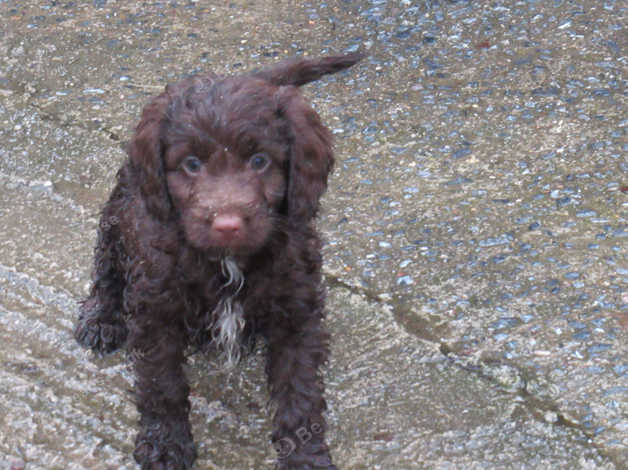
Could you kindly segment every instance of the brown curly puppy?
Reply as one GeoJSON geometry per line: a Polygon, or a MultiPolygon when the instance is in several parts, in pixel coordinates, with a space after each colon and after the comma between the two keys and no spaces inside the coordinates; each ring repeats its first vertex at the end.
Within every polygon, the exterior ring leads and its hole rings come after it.
{"type": "Polygon", "coordinates": [[[100,353],[113,351],[125,343],[135,369],[135,400],[141,417],[134,455],[142,469],[191,469],[196,455],[189,423],[189,389],[183,369],[188,347],[199,349],[218,348],[229,365],[237,362],[243,349],[251,345],[254,337],[264,338],[267,349],[267,372],[272,400],[276,403],[272,439],[279,453],[278,469],[334,469],[325,440],[323,384],[320,368],[328,358],[329,335],[324,325],[324,294],[321,285],[320,243],[313,223],[333,162],[330,133],[298,91],[299,86],[354,65],[362,56],[358,54],[312,60],[298,59],[284,62],[270,69],[235,77],[195,76],[170,86],[146,106],[128,150],[129,157],[118,173],[117,184],[103,210],[99,227],[91,294],[82,304],[74,335],[80,344],[100,353]]]}

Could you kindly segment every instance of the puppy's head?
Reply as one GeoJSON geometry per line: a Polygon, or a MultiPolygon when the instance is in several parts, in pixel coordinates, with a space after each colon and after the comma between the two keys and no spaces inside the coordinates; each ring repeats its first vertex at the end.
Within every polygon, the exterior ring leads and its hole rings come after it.
{"type": "Polygon", "coordinates": [[[319,199],[326,187],[328,175],[333,165],[330,133],[322,124],[319,117],[298,92],[299,86],[352,65],[362,57],[357,54],[347,56],[283,62],[274,68],[244,76],[223,78],[209,77],[193,77],[171,86],[146,107],[129,148],[131,163],[139,177],[140,189],[148,211],[162,221],[181,223],[187,242],[197,249],[220,254],[250,254],[261,248],[272,234],[276,219],[283,218],[295,224],[308,223],[317,213],[319,199]]]}

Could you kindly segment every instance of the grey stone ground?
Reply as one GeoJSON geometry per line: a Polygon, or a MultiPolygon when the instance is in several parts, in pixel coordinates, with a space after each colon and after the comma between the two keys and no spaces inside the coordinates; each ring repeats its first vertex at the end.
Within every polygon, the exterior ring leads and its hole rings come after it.
{"type": "MultiPolygon", "coordinates": [[[[263,0],[130,2],[99,0],[87,2],[0,1],[0,469],[130,469],[136,414],[126,392],[132,381],[121,354],[99,361],[80,350],[70,335],[78,301],[86,292],[98,212],[123,156],[122,146],[144,102],[166,84],[192,72],[236,73],[294,55],[316,55],[366,49],[370,56],[352,71],[309,86],[305,90],[336,135],[338,162],[320,223],[326,239],[326,271],[335,354],[327,372],[332,447],[340,469],[619,469],[628,466],[628,322],[626,84],[626,5],[619,1],[439,1],[331,0],[325,3],[263,0]]],[[[234,469],[272,468],[261,356],[254,356],[236,374],[218,376],[203,358],[195,358],[188,370],[193,386],[193,420],[200,456],[197,468],[234,469]]]]}

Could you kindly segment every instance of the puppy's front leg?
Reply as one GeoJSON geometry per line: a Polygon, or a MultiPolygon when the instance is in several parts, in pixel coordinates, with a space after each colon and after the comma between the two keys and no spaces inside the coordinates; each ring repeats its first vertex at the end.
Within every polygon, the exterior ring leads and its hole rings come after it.
{"type": "Polygon", "coordinates": [[[100,222],[94,260],[95,267],[92,276],[93,284],[89,297],[81,303],[78,319],[75,326],[74,335],[79,344],[98,353],[109,353],[119,348],[125,342],[128,332],[122,314],[122,302],[125,283],[123,274],[119,268],[120,260],[127,256],[121,253],[120,233],[118,225],[119,219],[115,214],[115,209],[110,204],[103,212],[100,222]]]}
{"type": "Polygon", "coordinates": [[[146,315],[139,318],[132,318],[129,323],[129,349],[136,373],[135,392],[136,405],[140,414],[140,430],[136,439],[134,457],[143,470],[179,470],[190,469],[196,457],[189,420],[189,388],[183,371],[185,342],[185,337],[182,328],[167,323],[159,324],[154,316],[146,315]]]}
{"type": "Polygon", "coordinates": [[[285,470],[336,469],[331,460],[325,440],[326,424],[323,415],[326,405],[323,395],[324,386],[319,368],[327,361],[329,335],[323,325],[321,315],[301,323],[298,327],[298,332],[294,330],[295,325],[274,325],[269,340],[269,354],[267,368],[272,400],[276,403],[277,409],[273,422],[273,431],[272,440],[279,457],[278,469],[285,470]]]}

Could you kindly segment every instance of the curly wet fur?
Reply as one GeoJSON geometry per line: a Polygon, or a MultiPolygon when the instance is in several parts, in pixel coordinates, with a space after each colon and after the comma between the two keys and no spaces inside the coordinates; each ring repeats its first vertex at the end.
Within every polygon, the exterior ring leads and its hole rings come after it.
{"type": "Polygon", "coordinates": [[[234,292],[230,294],[226,294],[219,300],[214,312],[215,323],[212,329],[212,338],[217,347],[224,352],[226,366],[230,368],[235,366],[240,358],[241,341],[240,336],[245,326],[244,313],[241,303],[236,298],[244,284],[244,279],[242,274],[235,261],[230,257],[226,257],[221,260],[222,275],[226,278],[224,288],[234,287],[234,292]]]}
{"type": "Polygon", "coordinates": [[[141,415],[134,456],[142,469],[190,469],[196,457],[188,416],[190,408],[189,389],[183,370],[187,351],[217,349],[229,364],[237,362],[243,348],[259,336],[265,341],[268,356],[266,367],[271,398],[276,405],[272,437],[279,454],[278,469],[334,469],[325,440],[324,389],[320,368],[329,356],[329,334],[324,325],[324,294],[321,284],[320,242],[313,222],[333,164],[330,134],[296,87],[355,64],[361,56],[356,55],[284,62],[275,67],[240,77],[192,77],[169,87],[146,106],[129,147],[129,158],[117,174],[117,184],[101,214],[91,292],[81,306],[74,335],[81,344],[103,354],[125,345],[135,369],[134,399],[141,415]]]}

